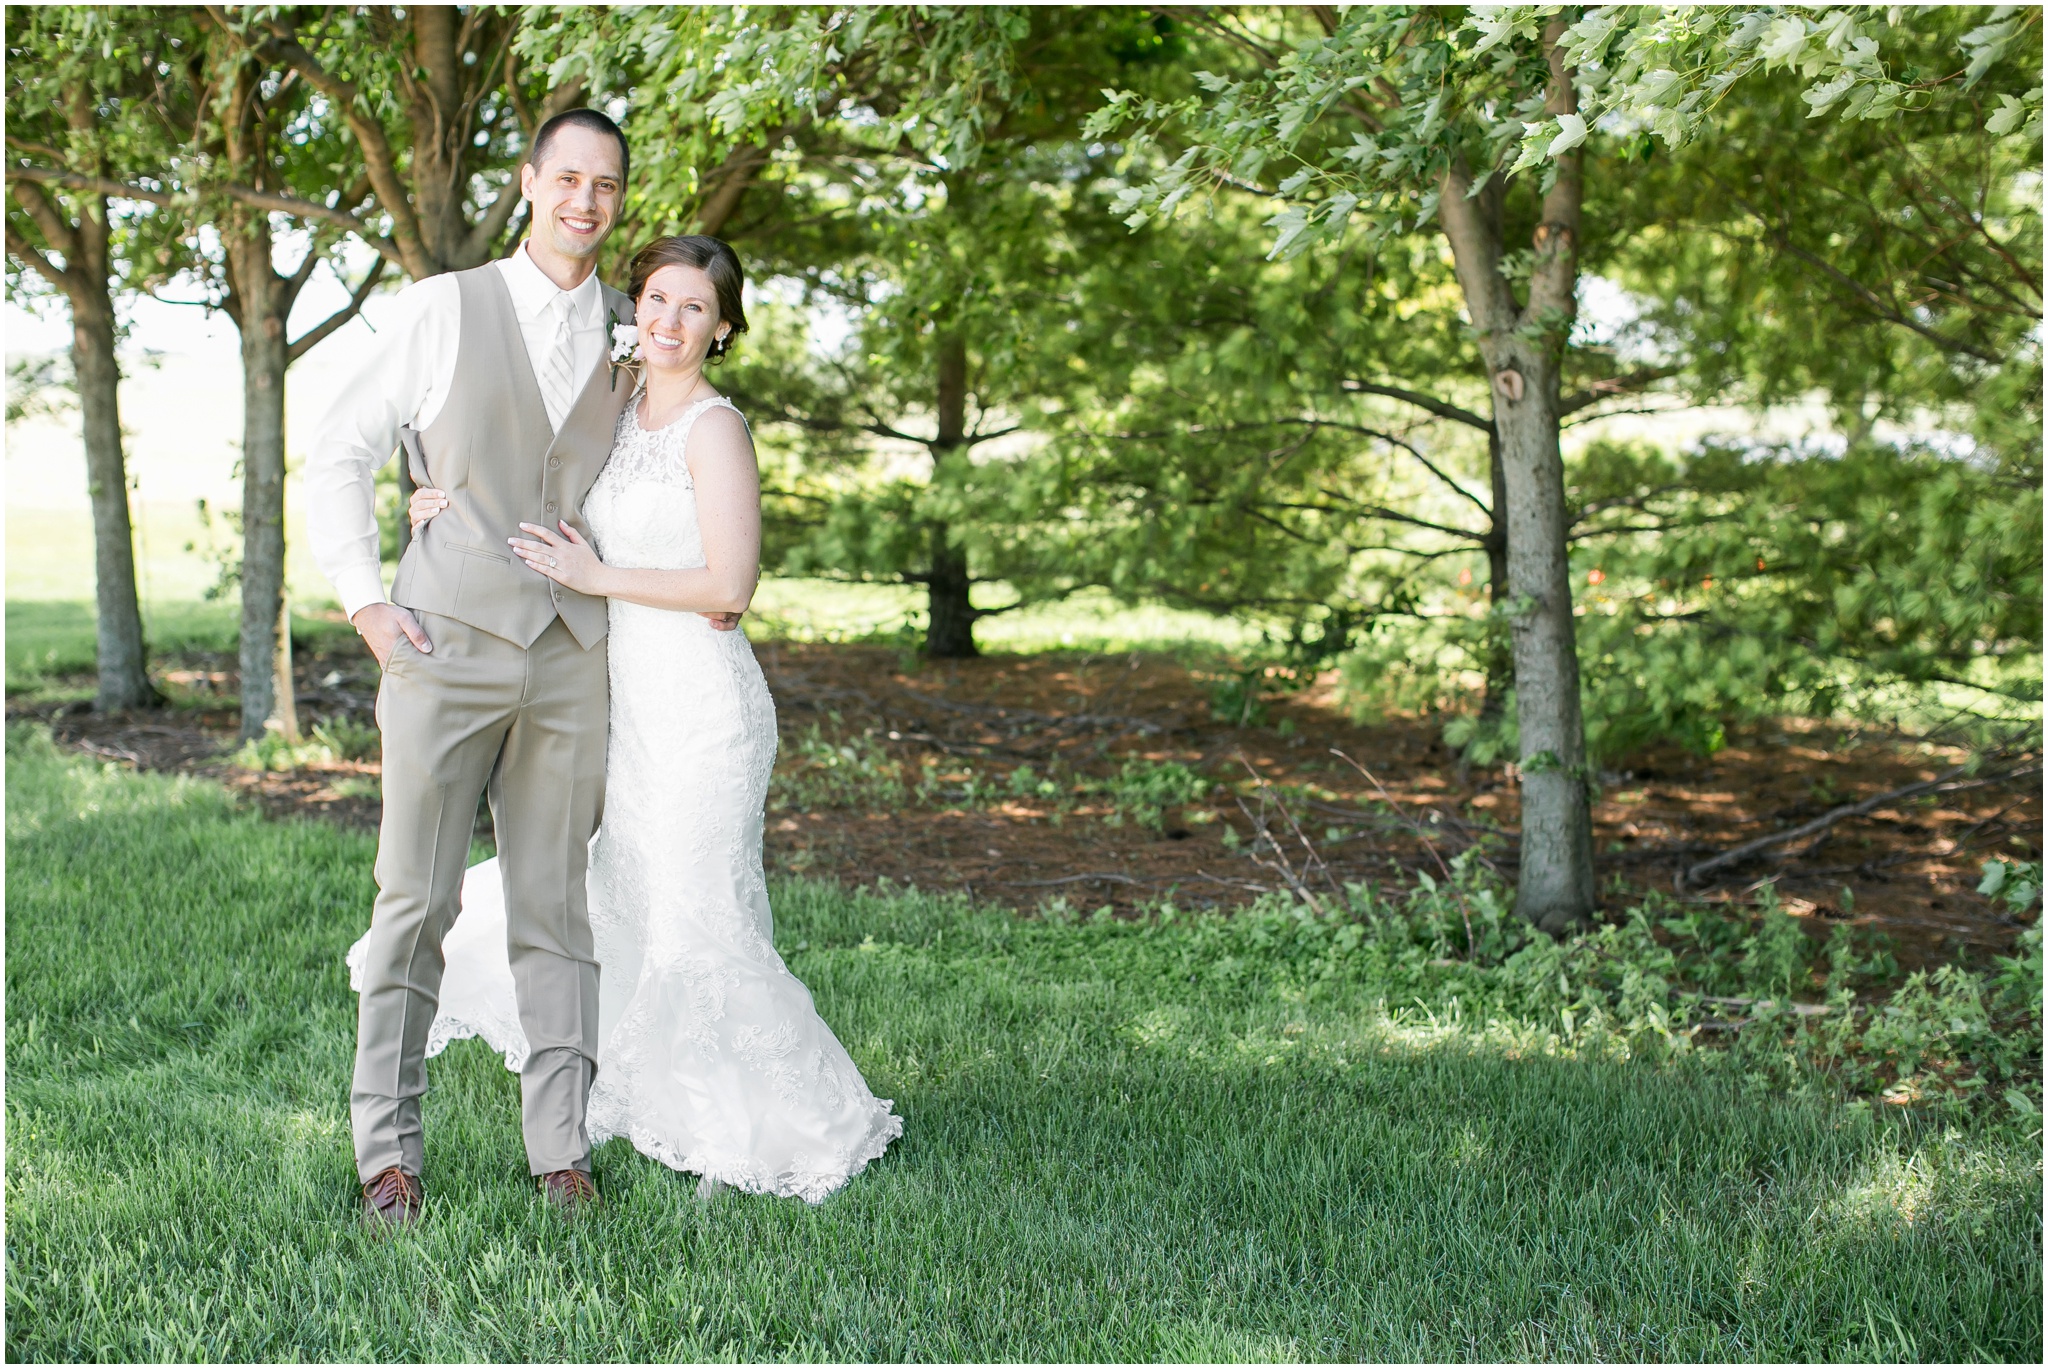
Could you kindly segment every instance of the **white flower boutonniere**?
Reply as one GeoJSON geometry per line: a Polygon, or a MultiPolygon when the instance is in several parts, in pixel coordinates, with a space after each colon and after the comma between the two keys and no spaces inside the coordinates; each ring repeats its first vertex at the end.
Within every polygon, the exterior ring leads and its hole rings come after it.
{"type": "Polygon", "coordinates": [[[614,317],[611,330],[612,345],[608,360],[611,384],[614,389],[620,370],[637,367],[643,360],[638,329],[633,323],[623,322],[614,317]]]}

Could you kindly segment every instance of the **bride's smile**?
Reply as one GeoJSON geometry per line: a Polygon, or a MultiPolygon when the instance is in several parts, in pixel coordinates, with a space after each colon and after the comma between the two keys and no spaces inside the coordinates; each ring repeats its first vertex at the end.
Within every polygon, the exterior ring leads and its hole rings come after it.
{"type": "Polygon", "coordinates": [[[653,272],[637,304],[636,318],[642,341],[642,356],[649,370],[668,379],[679,379],[701,369],[710,355],[731,335],[731,324],[720,317],[716,286],[707,271],[693,266],[670,264],[653,272]]]}

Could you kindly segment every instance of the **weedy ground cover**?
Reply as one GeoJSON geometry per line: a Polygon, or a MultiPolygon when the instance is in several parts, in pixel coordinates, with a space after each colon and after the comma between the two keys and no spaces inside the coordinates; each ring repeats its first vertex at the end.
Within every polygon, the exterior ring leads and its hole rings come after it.
{"type": "MultiPolygon", "coordinates": [[[[321,823],[263,821],[211,784],[104,767],[15,728],[8,750],[7,1349],[11,1359],[1734,1359],[2039,1360],[2041,1345],[2039,1122],[2007,1106],[1865,1105],[1821,1067],[1745,1060],[1734,1050],[1652,1048],[1690,1023],[1769,1011],[1689,1002],[1685,969],[1645,966],[1625,927],[1547,952],[1489,916],[1480,882],[1397,897],[1363,890],[1340,916],[1317,919],[1275,900],[1229,918],[1156,907],[1147,918],[1019,917],[953,896],[778,882],[777,942],[874,1085],[907,1119],[903,1142],[822,1208],[733,1196],[701,1205],[688,1182],[613,1142],[596,1161],[609,1207],[590,1223],[564,1226],[536,1203],[523,1173],[514,1078],[477,1043],[460,1043],[432,1067],[427,1219],[415,1235],[376,1243],[355,1228],[345,1095],[355,1010],[340,957],[368,914],[371,840],[321,823]]],[[[1781,969],[1761,940],[1747,982],[1754,998],[1781,969]]],[[[1797,1041],[1790,1013],[1780,1027],[1737,1039],[1797,1041]]]]}

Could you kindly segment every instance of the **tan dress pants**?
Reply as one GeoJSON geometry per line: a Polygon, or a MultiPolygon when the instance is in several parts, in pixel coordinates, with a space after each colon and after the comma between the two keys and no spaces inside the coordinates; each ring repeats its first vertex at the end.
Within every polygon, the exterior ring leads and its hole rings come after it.
{"type": "Polygon", "coordinates": [[[425,1169],[420,1098],[426,1089],[424,1056],[444,969],[442,941],[457,916],[478,798],[488,790],[504,884],[510,959],[522,1025],[531,1050],[521,1077],[523,1135],[532,1174],[591,1166],[584,1114],[598,1054],[598,972],[586,902],[587,845],[601,817],[608,713],[606,644],[582,648],[559,618],[527,649],[442,615],[418,613],[434,650],[427,655],[400,637],[385,668],[377,705],[383,740],[383,816],[375,871],[378,887],[362,985],[351,1111],[358,1167],[364,1182],[394,1164],[417,1176],[425,1169]]]}

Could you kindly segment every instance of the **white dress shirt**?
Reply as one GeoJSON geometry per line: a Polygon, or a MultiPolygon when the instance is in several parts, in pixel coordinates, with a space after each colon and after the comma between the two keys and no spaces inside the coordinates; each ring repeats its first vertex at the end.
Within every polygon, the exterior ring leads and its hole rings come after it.
{"type": "MultiPolygon", "coordinates": [[[[439,275],[412,284],[396,295],[390,317],[378,332],[375,356],[330,408],[303,471],[307,542],[315,563],[334,586],[347,616],[384,599],[373,475],[394,454],[401,425],[424,431],[440,413],[453,384],[460,333],[460,288],[452,275],[439,275]]],[[[569,299],[573,372],[578,390],[609,352],[609,326],[596,274],[564,293],[534,264],[523,245],[493,265],[503,273],[533,369],[539,376],[558,334],[551,304],[566,292],[569,299]]],[[[542,396],[551,424],[558,430],[566,413],[543,384],[542,396]]]]}

